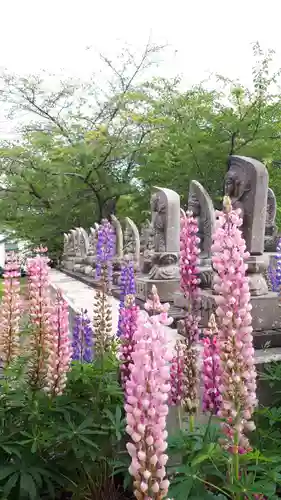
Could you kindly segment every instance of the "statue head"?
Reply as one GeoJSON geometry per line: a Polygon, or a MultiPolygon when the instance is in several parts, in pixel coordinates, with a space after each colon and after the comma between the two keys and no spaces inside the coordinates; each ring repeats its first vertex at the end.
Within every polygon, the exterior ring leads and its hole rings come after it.
{"type": "Polygon", "coordinates": [[[192,212],[194,217],[199,217],[201,212],[200,202],[194,193],[190,192],[188,200],[188,210],[192,212]]]}
{"type": "Polygon", "coordinates": [[[159,264],[162,266],[166,266],[173,265],[177,264],[178,260],[178,258],[176,254],[170,253],[163,253],[163,254],[159,256],[159,264]]]}
{"type": "Polygon", "coordinates": [[[231,198],[238,198],[240,193],[239,194],[240,188],[240,182],[238,176],[234,171],[230,169],[227,173],[225,177],[224,187],[224,191],[225,195],[230,197],[231,198]]]}

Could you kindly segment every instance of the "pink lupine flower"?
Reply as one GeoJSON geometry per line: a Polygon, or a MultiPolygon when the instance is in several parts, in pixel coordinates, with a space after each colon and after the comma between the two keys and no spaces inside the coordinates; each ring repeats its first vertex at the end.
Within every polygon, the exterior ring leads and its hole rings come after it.
{"type": "Polygon", "coordinates": [[[134,337],[137,326],[137,320],[139,308],[135,304],[135,300],[134,295],[125,295],[124,307],[120,311],[120,317],[119,332],[121,344],[120,349],[120,360],[122,361],[122,365],[120,366],[121,374],[121,381],[123,389],[125,390],[127,381],[129,377],[130,373],[130,366],[132,362],[132,354],[134,350],[135,341],[134,337]]]}
{"type": "Polygon", "coordinates": [[[7,256],[4,271],[4,280],[3,295],[0,313],[0,321],[1,325],[0,338],[0,350],[2,366],[5,368],[19,356],[19,327],[21,307],[20,296],[20,266],[17,255],[13,253],[9,253],[7,256]]]}
{"type": "Polygon", "coordinates": [[[214,279],[214,288],[217,295],[216,299],[217,303],[218,346],[221,362],[221,384],[220,389],[222,397],[221,407],[219,414],[225,421],[223,428],[226,438],[226,446],[230,446],[233,452],[238,454],[241,449],[249,450],[249,442],[245,435],[247,431],[253,430],[255,426],[251,419],[257,402],[256,393],[256,373],[255,369],[249,284],[246,274],[247,266],[244,261],[249,257],[243,237],[239,228],[243,224],[240,215],[240,210],[232,210],[230,198],[224,197],[224,212],[220,212],[214,237],[214,243],[212,247],[213,255],[213,266],[216,272],[214,279]]]}
{"type": "Polygon", "coordinates": [[[169,325],[173,322],[172,318],[168,316],[168,313],[170,308],[170,304],[168,303],[161,303],[156,286],[154,285],[153,284],[151,291],[147,300],[144,305],[145,310],[150,314],[148,315],[157,315],[158,318],[161,323],[165,325],[169,325]]]}
{"type": "Polygon", "coordinates": [[[44,245],[40,245],[39,247],[34,248],[34,252],[37,254],[46,254],[48,252],[48,248],[43,246],[44,245]]]}
{"type": "Polygon", "coordinates": [[[196,412],[198,405],[198,354],[197,345],[199,334],[200,309],[199,268],[199,255],[200,251],[198,247],[200,240],[197,236],[198,228],[197,222],[191,212],[187,212],[186,216],[181,218],[180,249],[180,281],[181,289],[186,300],[186,314],[180,325],[180,332],[183,336],[179,352],[175,354],[172,366],[172,402],[178,401],[186,412],[190,414],[190,429],[193,430],[193,417],[196,412]],[[178,363],[178,367],[176,369],[176,363],[178,363]]]}
{"type": "Polygon", "coordinates": [[[166,420],[168,413],[167,399],[170,390],[169,377],[169,367],[168,363],[171,359],[168,348],[164,327],[158,314],[150,317],[145,313],[139,315],[138,326],[134,336],[135,342],[135,347],[132,355],[133,363],[130,367],[131,371],[130,377],[126,384],[126,401],[125,408],[127,420],[126,430],[132,439],[127,445],[127,449],[132,459],[129,471],[134,478],[134,494],[137,499],[162,499],[168,494],[169,482],[166,478],[166,465],[168,458],[165,452],[167,448],[167,441],[166,420]]]}
{"type": "Polygon", "coordinates": [[[187,309],[193,313],[193,309],[197,309],[200,302],[200,290],[199,286],[200,282],[199,275],[199,257],[200,251],[199,247],[200,239],[197,235],[198,231],[198,224],[196,219],[192,214],[192,212],[187,212],[185,217],[181,217],[180,248],[180,287],[187,301],[187,309]]]}
{"type": "Polygon", "coordinates": [[[44,387],[46,372],[47,342],[47,338],[51,330],[51,307],[49,287],[49,268],[48,264],[49,260],[46,256],[37,255],[36,257],[27,260],[27,270],[29,285],[29,301],[30,321],[32,328],[30,338],[30,351],[31,353],[29,365],[29,373],[30,383],[32,387],[37,388],[44,387]]]}
{"type": "Polygon", "coordinates": [[[221,404],[221,396],[220,391],[221,379],[220,356],[217,341],[217,327],[214,314],[212,314],[210,318],[208,328],[205,333],[205,337],[202,342],[203,344],[203,357],[202,372],[204,392],[203,393],[203,411],[213,413],[211,414],[217,415],[221,404]]]}
{"type": "Polygon", "coordinates": [[[45,388],[46,392],[53,396],[62,394],[66,384],[67,376],[67,372],[69,371],[71,362],[71,344],[69,336],[68,305],[64,299],[60,291],[58,291],[52,313],[51,322],[51,329],[47,337],[48,357],[46,361],[47,369],[45,388]]]}

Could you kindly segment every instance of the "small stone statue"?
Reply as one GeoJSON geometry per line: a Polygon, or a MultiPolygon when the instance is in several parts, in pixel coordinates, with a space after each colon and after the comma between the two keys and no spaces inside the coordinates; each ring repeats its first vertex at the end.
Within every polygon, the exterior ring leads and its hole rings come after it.
{"type": "Polygon", "coordinates": [[[165,228],[166,208],[164,203],[161,203],[160,197],[158,193],[155,193],[151,199],[152,219],[152,223],[154,232],[155,252],[166,252],[165,232],[165,228]]]}
{"type": "Polygon", "coordinates": [[[202,185],[197,180],[192,180],[190,184],[188,203],[188,210],[192,212],[193,216],[197,219],[198,227],[198,236],[200,239],[200,243],[201,259],[211,258],[211,252],[212,236],[215,224],[215,212],[212,201],[209,195],[202,185]]]}
{"type": "Polygon", "coordinates": [[[266,214],[268,187],[268,174],[267,170],[263,164],[257,160],[252,158],[236,156],[231,156],[229,162],[229,169],[225,178],[225,195],[229,196],[234,209],[240,209],[243,222],[241,228],[246,244],[247,249],[251,255],[262,255],[264,250],[264,241],[266,214]]]}
{"type": "Polygon", "coordinates": [[[267,210],[266,214],[265,233],[264,249],[268,252],[275,252],[277,243],[277,234],[278,230],[277,226],[275,222],[277,210],[277,205],[276,198],[274,192],[271,188],[268,188],[267,199],[267,210]]]}

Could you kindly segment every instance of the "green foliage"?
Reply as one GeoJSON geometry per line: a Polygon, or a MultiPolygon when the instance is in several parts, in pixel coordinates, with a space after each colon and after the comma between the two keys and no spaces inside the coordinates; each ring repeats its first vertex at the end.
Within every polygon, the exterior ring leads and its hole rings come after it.
{"type": "Polygon", "coordinates": [[[73,499],[106,498],[116,490],[111,475],[113,471],[112,462],[116,452],[121,449],[124,426],[122,393],[116,378],[117,368],[116,362],[108,357],[102,371],[93,364],[75,364],[70,372],[66,390],[63,395],[52,399],[41,391],[31,391],[26,384],[21,371],[10,370],[1,381],[1,394],[0,417],[1,426],[0,445],[0,488],[2,492],[1,498],[14,499],[24,499],[55,498],[58,491],[63,489],[73,494],[73,499]]]}
{"type": "Polygon", "coordinates": [[[220,431],[217,423],[213,424],[202,425],[193,432],[181,432],[170,439],[168,454],[173,461],[177,461],[179,457],[181,462],[170,466],[168,470],[171,480],[169,495],[179,500],[191,500],[200,499],[204,500],[215,499],[225,500],[230,498],[251,499],[257,494],[262,494],[271,499],[277,499],[276,491],[281,482],[281,461],[280,454],[263,455],[260,451],[254,451],[240,456],[240,480],[236,481],[231,473],[232,456],[219,445],[220,431]]]}
{"type": "Polygon", "coordinates": [[[207,188],[216,203],[220,204],[224,176],[230,154],[253,156],[265,162],[270,172],[270,183],[274,188],[278,199],[281,192],[281,170],[273,166],[280,160],[281,105],[279,93],[274,92],[279,80],[279,72],[275,73],[271,70],[272,52],[264,53],[257,43],[254,48],[253,80],[251,89],[218,75],[215,87],[210,81],[207,88],[199,84],[185,90],[180,79],[168,80],[157,78],[140,84],[141,72],[152,62],[160,47],[146,47],[140,61],[136,61],[129,53],[125,53],[117,65],[105,58],[104,62],[113,75],[104,94],[96,88],[94,78],[87,84],[74,81],[63,82],[57,92],[49,91],[43,80],[36,77],[20,78],[3,73],[0,79],[0,99],[13,117],[20,120],[23,112],[31,117],[29,126],[22,126],[20,139],[16,141],[4,141],[0,144],[1,160],[1,206],[0,215],[2,226],[15,229],[17,236],[49,246],[52,257],[59,257],[64,233],[72,227],[82,226],[88,228],[96,221],[114,211],[121,217],[128,215],[138,224],[148,218],[150,190],[153,185],[167,186],[179,192],[184,206],[187,200],[188,186],[191,179],[196,178],[207,188]]]}

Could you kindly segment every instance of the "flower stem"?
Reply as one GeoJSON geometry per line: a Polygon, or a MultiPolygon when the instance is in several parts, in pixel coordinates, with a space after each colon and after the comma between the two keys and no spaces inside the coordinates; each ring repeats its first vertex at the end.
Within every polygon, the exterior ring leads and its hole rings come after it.
{"type": "Polygon", "coordinates": [[[195,422],[194,415],[190,415],[189,422],[189,430],[192,434],[194,431],[195,422]]]}
{"type": "MultiPolygon", "coordinates": [[[[236,432],[234,438],[234,445],[233,464],[233,475],[236,482],[238,482],[240,478],[239,469],[239,457],[238,446],[239,442],[238,437],[239,439],[238,432],[236,432]]],[[[235,496],[234,495],[235,500],[240,500],[240,493],[236,493],[235,496]]]]}

